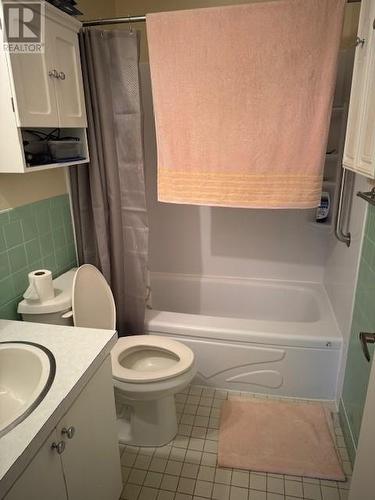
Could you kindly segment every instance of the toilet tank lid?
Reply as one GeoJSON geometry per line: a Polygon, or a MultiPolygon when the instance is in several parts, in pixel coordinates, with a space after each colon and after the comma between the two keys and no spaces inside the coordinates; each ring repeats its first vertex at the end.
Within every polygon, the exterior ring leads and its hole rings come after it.
{"type": "Polygon", "coordinates": [[[52,299],[41,303],[38,301],[22,300],[18,305],[18,313],[23,314],[42,314],[60,312],[71,308],[72,304],[72,286],[75,273],[78,268],[73,268],[53,280],[53,284],[55,292],[55,297],[52,299]]]}

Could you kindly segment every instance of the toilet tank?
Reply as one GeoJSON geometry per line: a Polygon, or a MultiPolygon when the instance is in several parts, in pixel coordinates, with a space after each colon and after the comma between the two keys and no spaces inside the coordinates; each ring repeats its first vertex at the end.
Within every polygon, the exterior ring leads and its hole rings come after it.
{"type": "Polygon", "coordinates": [[[55,295],[53,299],[47,301],[41,302],[37,300],[22,300],[18,305],[18,312],[24,321],[61,325],[73,326],[72,303],[72,291],[73,279],[77,268],[73,268],[53,280],[54,292],[55,295]]]}

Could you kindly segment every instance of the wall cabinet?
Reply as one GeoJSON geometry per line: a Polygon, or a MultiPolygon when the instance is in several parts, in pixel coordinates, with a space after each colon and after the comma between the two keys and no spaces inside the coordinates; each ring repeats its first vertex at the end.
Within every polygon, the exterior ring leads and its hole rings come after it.
{"type": "Polygon", "coordinates": [[[371,178],[375,178],[375,2],[371,0],[362,0],[358,34],[358,42],[355,59],[350,102],[348,121],[343,159],[343,167],[371,178]]]}
{"type": "MultiPolygon", "coordinates": [[[[16,53],[7,51],[3,44],[0,45],[0,106],[2,110],[2,118],[0,126],[0,172],[16,173],[59,166],[74,165],[80,163],[87,163],[88,157],[86,131],[87,124],[79,49],[78,34],[81,23],[48,3],[44,3],[45,11],[42,21],[45,27],[45,36],[44,51],[36,53],[16,53]],[[29,129],[48,133],[55,129],[69,129],[66,135],[78,138],[82,145],[83,156],[79,156],[77,161],[58,162],[52,161],[30,162],[24,152],[24,132],[29,129]]],[[[34,10],[34,16],[30,24],[37,23],[41,20],[38,11],[34,10]]],[[[1,25],[4,29],[4,11],[1,7],[1,25]]],[[[2,8],[4,2],[0,0],[2,8]]]]}
{"type": "Polygon", "coordinates": [[[3,500],[20,500],[24,498],[64,500],[117,500],[121,492],[121,470],[117,434],[111,364],[109,356],[91,379],[63,418],[49,436],[36,455],[3,500]]]}
{"type": "Polygon", "coordinates": [[[45,52],[38,54],[15,54],[9,53],[7,58],[10,78],[14,88],[13,97],[18,127],[87,127],[77,33],[81,24],[72,19],[64,19],[61,23],[61,17],[51,16],[51,10],[47,9],[45,28],[45,52]]]}

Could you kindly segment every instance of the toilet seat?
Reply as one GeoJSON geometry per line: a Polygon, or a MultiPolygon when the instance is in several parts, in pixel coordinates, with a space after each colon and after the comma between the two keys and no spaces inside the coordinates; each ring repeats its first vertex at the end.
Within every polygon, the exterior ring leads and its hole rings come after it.
{"type": "Polygon", "coordinates": [[[110,288],[104,277],[95,266],[88,264],[84,264],[78,268],[73,278],[72,293],[72,306],[74,325],[80,327],[115,330],[116,326],[116,311],[114,299],[110,288]]]}
{"type": "Polygon", "coordinates": [[[190,369],[194,362],[194,355],[190,348],[180,343],[161,336],[151,335],[137,335],[129,337],[121,337],[111,351],[112,367],[113,377],[120,381],[132,383],[147,383],[165,380],[175,377],[184,373],[190,369]],[[154,351],[156,359],[152,360],[152,355],[154,351]],[[126,366],[128,360],[129,367],[126,366]],[[139,352],[139,356],[135,355],[139,352]],[[150,363],[147,362],[151,359],[150,363]]]}

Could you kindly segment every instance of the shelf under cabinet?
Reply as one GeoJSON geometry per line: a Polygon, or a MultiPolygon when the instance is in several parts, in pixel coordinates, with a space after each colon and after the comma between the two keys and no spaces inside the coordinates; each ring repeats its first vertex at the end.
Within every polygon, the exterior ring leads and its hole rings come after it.
{"type": "Polygon", "coordinates": [[[55,168],[72,166],[79,165],[87,163],[89,163],[89,159],[81,159],[83,160],[78,160],[65,162],[61,162],[48,164],[37,166],[38,165],[35,166],[25,167],[25,173],[39,171],[55,168]]]}
{"type": "Polygon", "coordinates": [[[27,173],[55,168],[79,165],[89,163],[89,155],[87,141],[86,128],[19,128],[20,140],[23,145],[23,172],[27,173]],[[79,144],[78,150],[69,151],[69,159],[56,161],[52,153],[49,148],[49,140],[56,144],[60,141],[65,142],[76,138],[77,142],[73,140],[72,144],[79,144]],[[39,164],[36,161],[35,165],[30,165],[26,158],[26,152],[34,154],[47,153],[52,158],[42,158],[49,163],[44,162],[39,164]],[[26,148],[32,148],[29,152],[26,148]],[[42,145],[41,149],[37,145],[42,145]],[[77,160],[73,158],[77,156],[77,160]]]}

